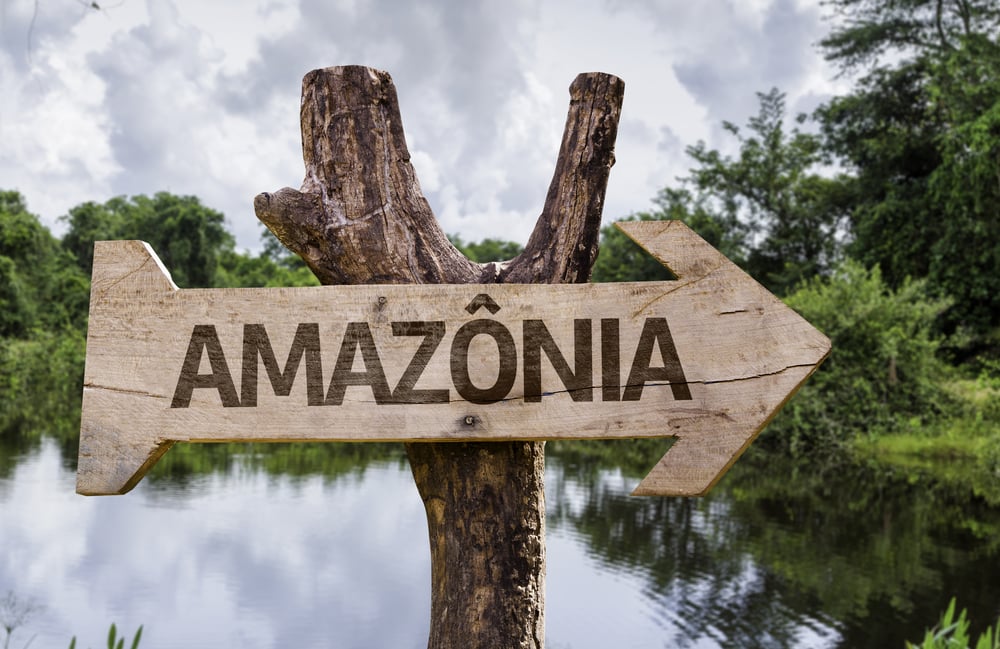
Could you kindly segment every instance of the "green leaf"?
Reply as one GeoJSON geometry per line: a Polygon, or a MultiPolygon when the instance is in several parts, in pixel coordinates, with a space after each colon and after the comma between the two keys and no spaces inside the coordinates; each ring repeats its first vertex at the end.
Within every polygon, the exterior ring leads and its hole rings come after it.
{"type": "Polygon", "coordinates": [[[131,645],[131,649],[137,649],[141,638],[143,627],[141,624],[136,633],[133,641],[131,645]]]}

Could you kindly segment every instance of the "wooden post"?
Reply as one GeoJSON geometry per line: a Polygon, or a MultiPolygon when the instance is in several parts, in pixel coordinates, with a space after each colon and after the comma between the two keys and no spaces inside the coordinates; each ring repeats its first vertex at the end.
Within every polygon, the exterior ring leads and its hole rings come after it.
{"type": "MultiPolygon", "coordinates": [[[[299,191],[288,188],[255,197],[255,213],[288,248],[300,255],[324,284],[435,283],[568,283],[588,281],[596,255],[605,189],[611,167],[624,86],[619,78],[601,73],[580,74],[570,87],[570,108],[556,167],[542,211],[524,252],[510,262],[478,264],[469,260],[450,244],[421,192],[406,146],[395,89],[388,73],[357,65],[314,70],[303,78],[301,121],[305,178],[299,191]]],[[[432,599],[429,648],[540,648],[544,646],[545,513],[543,480],[544,442],[504,442],[500,443],[413,443],[406,445],[412,471],[427,512],[432,560],[432,599]]]]}

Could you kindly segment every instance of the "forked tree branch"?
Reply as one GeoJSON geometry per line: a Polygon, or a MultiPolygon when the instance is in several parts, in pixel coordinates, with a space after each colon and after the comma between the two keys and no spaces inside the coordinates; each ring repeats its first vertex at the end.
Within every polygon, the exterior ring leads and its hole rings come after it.
{"type": "Polygon", "coordinates": [[[300,255],[324,284],[367,283],[587,282],[596,253],[605,191],[614,151],[624,83],[615,76],[599,73],[580,74],[570,87],[571,102],[555,172],[542,211],[523,254],[506,265],[471,263],[447,240],[420,189],[405,141],[395,88],[388,73],[357,66],[316,69],[303,78],[301,113],[302,142],[306,173],[300,190],[288,188],[255,197],[255,213],[290,250],[300,255]]]}
{"type": "MultiPolygon", "coordinates": [[[[596,255],[602,208],[614,148],[624,83],[610,74],[580,74],[570,87],[571,105],[555,171],[540,218],[522,255],[505,264],[474,264],[449,243],[422,193],[406,146],[395,89],[388,74],[365,67],[342,67],[311,71],[303,80],[301,116],[305,178],[299,191],[288,188],[255,197],[255,213],[288,248],[300,255],[324,284],[433,283],[558,283],[587,281],[596,255]]],[[[544,645],[544,444],[540,442],[416,443],[406,445],[412,471],[427,513],[432,559],[432,618],[429,648],[492,649],[499,646],[539,649],[544,645]]]]}

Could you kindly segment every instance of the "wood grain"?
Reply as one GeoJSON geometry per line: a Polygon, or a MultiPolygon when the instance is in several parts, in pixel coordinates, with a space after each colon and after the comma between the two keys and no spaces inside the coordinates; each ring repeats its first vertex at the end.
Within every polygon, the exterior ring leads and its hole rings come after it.
{"type": "MultiPolygon", "coordinates": [[[[640,494],[698,495],[709,488],[828,353],[830,341],[679,222],[622,223],[621,228],[670,266],[678,281],[616,284],[363,285],[298,288],[178,290],[172,285],[152,251],[142,242],[101,242],[96,247],[84,396],[83,443],[79,489],[87,493],[115,493],[131,485],[170,442],[327,440],[334,441],[471,441],[678,437],[678,441],[636,491],[640,494]],[[300,322],[318,325],[321,387],[325,396],[340,355],[347,352],[354,377],[369,370],[359,347],[340,352],[350,323],[366,323],[387,388],[392,392],[415,359],[425,335],[394,335],[392,323],[441,322],[442,339],[420,368],[414,390],[438,396],[430,403],[396,403],[367,384],[346,386],[340,404],[310,405],[304,358],[288,396],[277,396],[255,355],[256,406],[225,407],[222,392],[213,386],[192,389],[187,407],[171,407],[195,326],[213,326],[235,391],[242,392],[245,325],[263,325],[279,369],[287,370],[287,357],[300,322]],[[691,399],[679,399],[670,382],[645,381],[639,400],[623,400],[645,323],[658,318],[667,322],[691,399]],[[586,350],[593,367],[586,389],[570,391],[545,352],[531,366],[539,368],[541,388],[526,399],[526,322],[543,324],[571,370],[580,352],[574,345],[580,321],[592,335],[586,350]],[[455,349],[469,350],[464,365],[473,386],[483,389],[498,383],[501,349],[492,335],[477,334],[468,345],[456,345],[456,333],[471,322],[492,323],[511,334],[504,363],[513,370],[511,386],[493,403],[470,403],[456,387],[455,349]],[[618,331],[614,371],[605,370],[601,321],[614,320],[618,331]],[[486,294],[498,309],[494,315],[484,306],[472,315],[467,307],[486,294]],[[103,445],[115,449],[109,454],[95,451],[103,445]],[[109,472],[100,459],[115,465],[109,472]]],[[[199,353],[201,374],[212,374],[206,348],[199,353]]],[[[658,368],[665,363],[658,350],[646,364],[658,368]]]]}
{"type": "MultiPolygon", "coordinates": [[[[523,254],[502,263],[474,264],[447,241],[422,194],[407,150],[396,93],[389,74],[359,65],[313,70],[303,78],[300,119],[306,175],[299,190],[287,188],[255,198],[256,215],[327,284],[470,283],[571,283],[588,281],[595,256],[606,184],[611,167],[624,88],[621,78],[599,72],[579,74],[570,87],[570,104],[556,166],[540,216],[523,254]]],[[[544,442],[469,442],[444,444],[410,443],[405,445],[415,481],[427,512],[433,557],[431,626],[428,646],[437,649],[511,646],[538,649],[544,645],[544,442]],[[496,570],[509,576],[499,588],[493,574],[496,570]]]]}
{"type": "Polygon", "coordinates": [[[260,194],[254,201],[256,214],[288,248],[300,255],[325,285],[362,284],[352,287],[201,292],[176,290],[142,242],[101,245],[96,256],[78,481],[80,493],[127,492],[174,441],[313,439],[405,440],[413,475],[427,513],[432,555],[432,599],[429,647],[473,649],[505,646],[538,649],[544,645],[544,442],[533,439],[674,436],[678,441],[635,492],[645,494],[695,494],[708,489],[827,352],[829,343],[679,223],[629,224],[622,226],[679,275],[678,282],[650,285],[536,287],[520,285],[586,283],[594,260],[624,89],[622,79],[603,73],[580,74],[570,87],[570,105],[555,170],[538,221],[523,254],[503,263],[475,264],[450,245],[423,196],[407,149],[395,90],[388,73],[357,65],[312,71],[303,80],[301,119],[305,177],[300,188],[260,194]],[[645,321],[669,322],[673,359],[652,380],[629,384],[645,321]],[[376,348],[387,385],[351,385],[331,403],[327,380],[376,383],[363,358],[338,363],[349,327],[357,339],[362,322],[372,331],[369,359],[376,348]],[[247,391],[243,368],[245,336],[261,341],[265,329],[274,355],[271,375],[258,367],[256,391],[247,391]],[[188,365],[189,374],[210,373],[188,384],[190,401],[178,397],[178,380],[197,328],[211,325],[216,350],[188,365]],[[445,333],[414,384],[404,380],[428,328],[405,325],[393,335],[392,323],[433,323],[445,333]],[[471,337],[456,364],[454,339],[464,331],[500,332],[511,332],[510,344],[522,346],[502,370],[484,332],[471,337]],[[593,386],[581,385],[583,370],[573,341],[582,320],[590,323],[593,386]],[[313,361],[312,383],[306,366],[283,397],[291,375],[284,356],[297,341],[313,361]],[[525,339],[541,340],[539,321],[566,357],[557,377],[543,340],[529,353],[525,339]],[[456,369],[469,386],[500,386],[503,399],[455,386],[456,369]],[[401,402],[399,385],[423,393],[426,403],[386,403],[386,394],[401,402]],[[501,308],[495,313],[462,311],[483,294],[501,308]],[[302,324],[321,341],[319,352],[295,337],[302,324]],[[223,358],[233,383],[215,381],[223,358]],[[605,335],[619,332],[617,359],[605,335]],[[402,284],[457,284],[461,287],[379,286],[402,284]],[[571,392],[564,385],[569,364],[575,364],[571,392]]]}

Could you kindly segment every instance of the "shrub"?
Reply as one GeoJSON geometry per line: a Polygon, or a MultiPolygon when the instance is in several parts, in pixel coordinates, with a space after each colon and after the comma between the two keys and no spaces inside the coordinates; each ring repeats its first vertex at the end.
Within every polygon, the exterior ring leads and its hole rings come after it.
{"type": "Polygon", "coordinates": [[[847,261],[829,278],[813,278],[787,297],[786,302],[832,339],[831,355],[773,422],[765,439],[796,452],[838,444],[857,434],[889,432],[911,424],[927,423],[947,409],[952,401],[942,386],[949,368],[935,356],[940,342],[932,333],[935,318],[947,305],[946,301],[928,299],[920,282],[907,282],[895,292],[887,288],[878,269],[867,270],[857,262],[847,261]]]}

